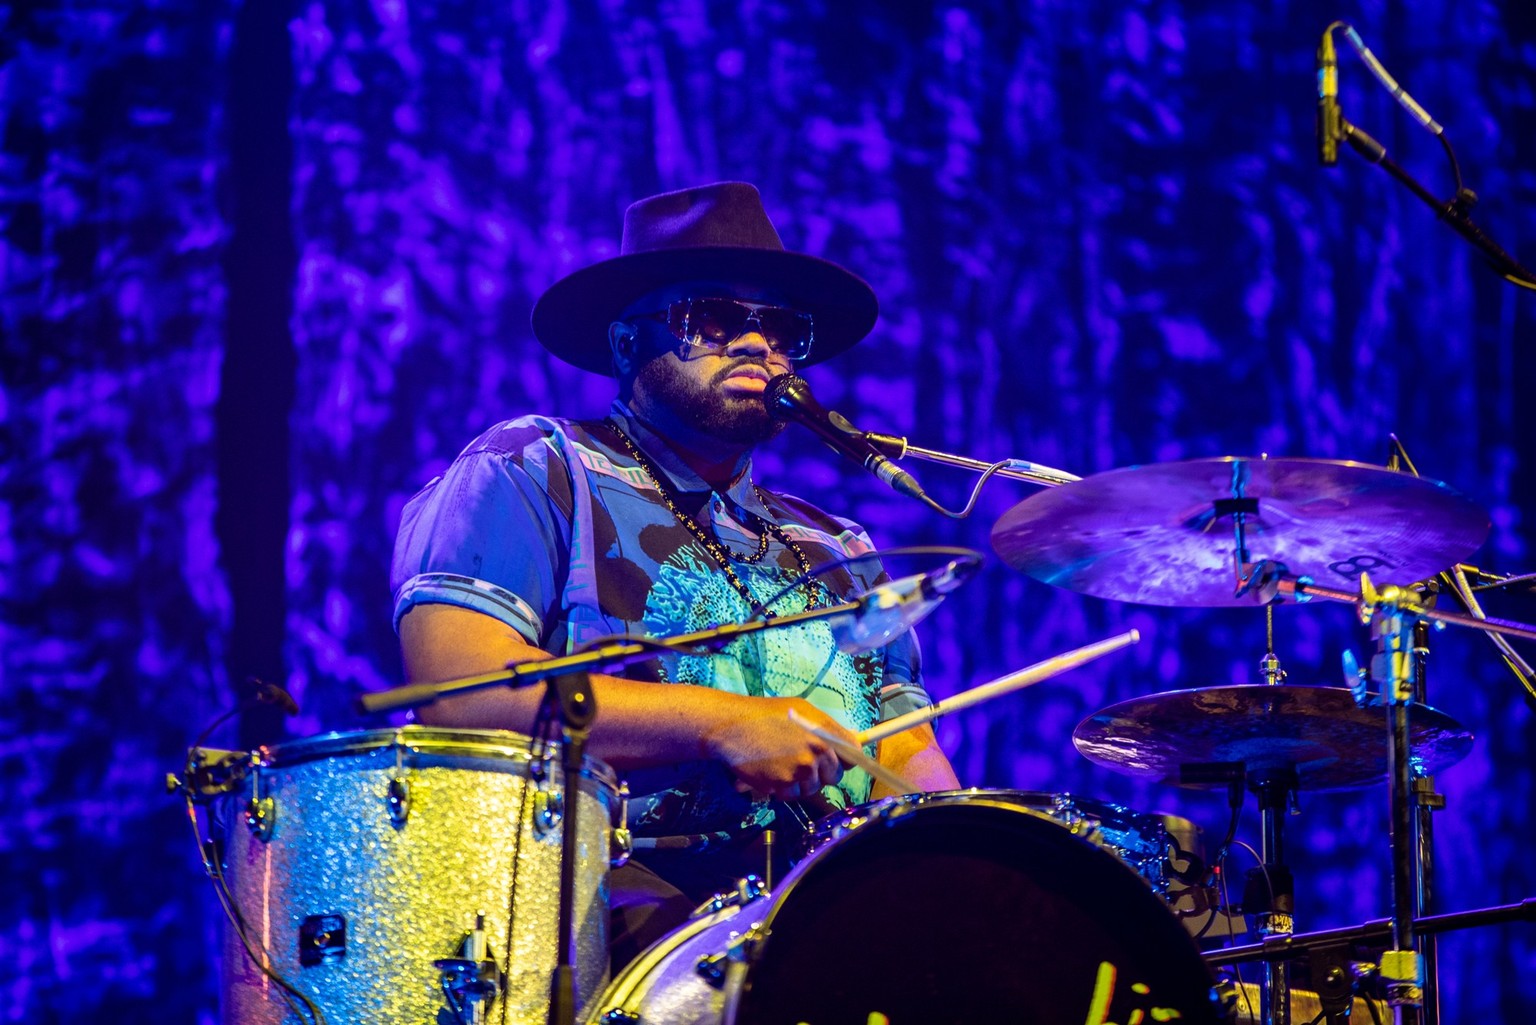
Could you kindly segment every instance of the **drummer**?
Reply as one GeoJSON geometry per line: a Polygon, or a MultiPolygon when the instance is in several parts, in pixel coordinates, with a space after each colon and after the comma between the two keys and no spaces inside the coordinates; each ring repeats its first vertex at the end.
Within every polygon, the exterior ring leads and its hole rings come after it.
{"type": "MultiPolygon", "coordinates": [[[[871,550],[864,530],[805,501],[754,484],[751,453],[781,430],[761,398],[769,378],[830,358],[862,340],[876,321],[877,301],[867,283],[836,264],[785,249],[751,184],[721,183],[641,199],[626,211],[620,254],[555,282],[534,307],[533,333],[559,359],[618,380],[618,397],[605,418],[585,422],[530,415],[498,424],[476,439],[405,507],[391,570],[396,622],[409,679],[437,682],[565,653],[604,635],[665,636],[748,618],[760,602],[778,616],[849,599],[885,579],[877,559],[857,561],[806,580],[808,570],[871,550]]],[[[870,654],[845,655],[821,622],[743,636],[716,656],[664,656],[621,677],[593,677],[597,710],[589,751],[629,780],[636,856],[610,878],[613,959],[617,966],[680,924],[699,900],[764,867],[765,834],[774,831],[783,850],[819,815],[882,795],[865,770],[844,766],[830,745],[791,721],[791,710],[851,744],[856,732],[922,703],[917,645],[907,635],[870,654]]],[[[539,688],[483,690],[440,702],[421,713],[431,725],[534,732],[539,688]]],[[[926,726],[879,743],[876,760],[925,790],[956,789],[955,772],[926,726]]]]}

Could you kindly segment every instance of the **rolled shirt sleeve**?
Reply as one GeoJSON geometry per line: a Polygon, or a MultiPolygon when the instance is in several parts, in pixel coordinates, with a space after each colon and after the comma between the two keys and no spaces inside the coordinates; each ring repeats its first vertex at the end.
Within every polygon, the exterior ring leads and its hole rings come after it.
{"type": "Polygon", "coordinates": [[[568,568],[570,528],[569,505],[561,508],[560,494],[569,494],[567,469],[547,440],[549,435],[529,419],[499,425],[469,445],[441,476],[430,482],[404,506],[391,567],[395,628],[410,609],[424,603],[450,604],[480,612],[509,625],[533,645],[546,646],[568,568]]]}

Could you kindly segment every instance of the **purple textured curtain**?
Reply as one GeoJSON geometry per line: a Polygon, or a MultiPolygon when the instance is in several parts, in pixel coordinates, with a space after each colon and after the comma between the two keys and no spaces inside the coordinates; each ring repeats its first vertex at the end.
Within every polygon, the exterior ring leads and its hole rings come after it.
{"type": "MultiPolygon", "coordinates": [[[[288,163],[229,129],[229,98],[257,71],[229,57],[262,7],[174,1],[148,6],[81,3],[0,13],[0,695],[0,777],[22,798],[0,822],[0,863],[17,896],[0,904],[0,1003],[7,1019],[212,1020],[218,923],[179,808],[155,790],[245,673],[279,674],[304,707],[286,737],[372,725],[351,711],[356,694],[399,682],[385,572],[400,505],[468,440],[497,419],[534,411],[581,417],[606,408],[611,386],[552,360],[530,337],[528,309],[563,273],[616,252],[622,208],[639,195],[724,178],[756,182],[787,244],[847,264],[876,286],[883,317],[869,341],[808,375],[821,400],[860,424],[982,459],[1022,457],[1086,475],[1120,466],[1219,455],[1311,456],[1381,463],[1395,431],[1420,467],[1488,508],[1495,527],[1476,563],[1512,573],[1533,570],[1536,428],[1529,405],[1536,295],[1510,287],[1398,185],[1347,151],[1331,171],[1313,153],[1313,49],[1337,9],[1318,3],[717,3],[305,3],[286,13],[291,73],[265,109],[285,117],[288,163]],[[245,197],[276,173],[292,202],[265,217],[292,281],[230,256],[245,197]],[[280,530],[281,548],[243,550],[241,525],[280,530]],[[275,486],[239,490],[258,464],[275,486]]],[[[1062,650],[1135,626],[1146,640],[1126,653],[940,723],[939,736],[967,784],[1078,794],[1186,816],[1214,843],[1227,825],[1223,795],[1160,788],[1085,762],[1070,744],[1075,724],[1109,703],[1158,691],[1259,680],[1262,611],[1153,608],[1082,597],[1029,580],[995,560],[921,628],[932,690],[947,696],[1062,650]]],[[[1344,12],[1398,80],[1446,126],[1482,224],[1508,249],[1536,263],[1536,23],[1518,0],[1467,6],[1432,0],[1407,9],[1370,1],[1344,12]]],[[[1457,910],[1535,897],[1531,709],[1484,639],[1452,630],[1433,636],[1429,700],[1478,735],[1471,755],[1437,779],[1438,908],[1457,910]]],[[[1304,795],[1286,826],[1301,930],[1347,925],[1388,914],[1386,790],[1304,795]]],[[[809,494],[863,522],[882,544],[987,544],[990,525],[1032,489],[994,480],[969,520],[939,520],[792,430],[758,460],[766,484],[809,494]]],[[[1470,930],[1442,942],[1445,1022],[1519,1021],[1536,998],[1536,932],[1529,924],[1470,930]]],[[[1442,197],[1453,188],[1443,154],[1345,50],[1340,54],[1343,110],[1442,197]]],[[[1340,651],[1371,649],[1346,607],[1280,607],[1274,642],[1293,683],[1341,684],[1340,651]]],[[[929,491],[958,506],[972,479],[918,465],[929,491]]],[[[1490,612],[1531,621],[1536,602],[1494,593],[1490,612]]],[[[1238,837],[1258,845],[1251,797],[1238,837]]],[[[276,729],[247,715],[246,738],[276,729]]]]}

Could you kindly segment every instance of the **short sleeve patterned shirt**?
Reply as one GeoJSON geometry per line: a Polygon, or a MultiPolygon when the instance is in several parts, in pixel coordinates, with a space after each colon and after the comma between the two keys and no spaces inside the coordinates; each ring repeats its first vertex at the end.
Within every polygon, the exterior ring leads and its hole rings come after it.
{"type": "MultiPolygon", "coordinates": [[[[579,422],[535,416],[499,423],[467,446],[445,473],[412,498],[404,509],[391,572],[396,624],[417,603],[448,603],[490,615],[514,628],[531,644],[561,655],[600,637],[615,635],[663,637],[747,618],[751,610],[712,557],[670,511],[650,478],[623,446],[614,427],[622,429],[648,457],[679,506],[731,551],[733,570],[756,599],[778,616],[854,598],[885,579],[877,559],[864,560],[791,588],[801,571],[795,555],[770,531],[767,551],[756,562],[762,520],[773,521],[815,566],[871,550],[863,529],[797,498],[754,487],[749,466],[728,489],[716,493],[619,402],[605,421],[579,422]]],[[[852,655],[839,651],[826,624],[815,622],[750,634],[711,656],[667,655],[628,672],[631,677],[710,687],[745,695],[802,697],[855,732],[904,710],[905,700],[881,706],[880,691],[919,682],[919,650],[909,634],[872,653],[852,655]]],[[[724,765],[691,762],[630,773],[630,824],[638,836],[728,833],[771,822],[769,806],[738,794],[724,765]]],[[[834,808],[867,801],[871,779],[853,768],[822,794],[834,808]]]]}

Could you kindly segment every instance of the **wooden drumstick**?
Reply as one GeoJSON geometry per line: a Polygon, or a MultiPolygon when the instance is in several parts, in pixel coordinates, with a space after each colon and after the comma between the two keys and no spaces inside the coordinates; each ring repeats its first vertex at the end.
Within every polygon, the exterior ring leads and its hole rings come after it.
{"type": "Polygon", "coordinates": [[[791,708],[788,713],[790,720],[799,726],[828,743],[843,761],[863,769],[876,780],[885,784],[901,794],[921,792],[921,788],[871,758],[860,748],[847,743],[835,735],[821,728],[791,708]]]}
{"type": "Polygon", "coordinates": [[[925,708],[918,709],[877,725],[858,734],[857,739],[861,745],[875,742],[927,723],[945,713],[962,709],[1026,687],[1064,672],[1140,640],[1139,632],[1134,629],[1121,634],[1051,658],[989,683],[977,687],[925,708]]]}

